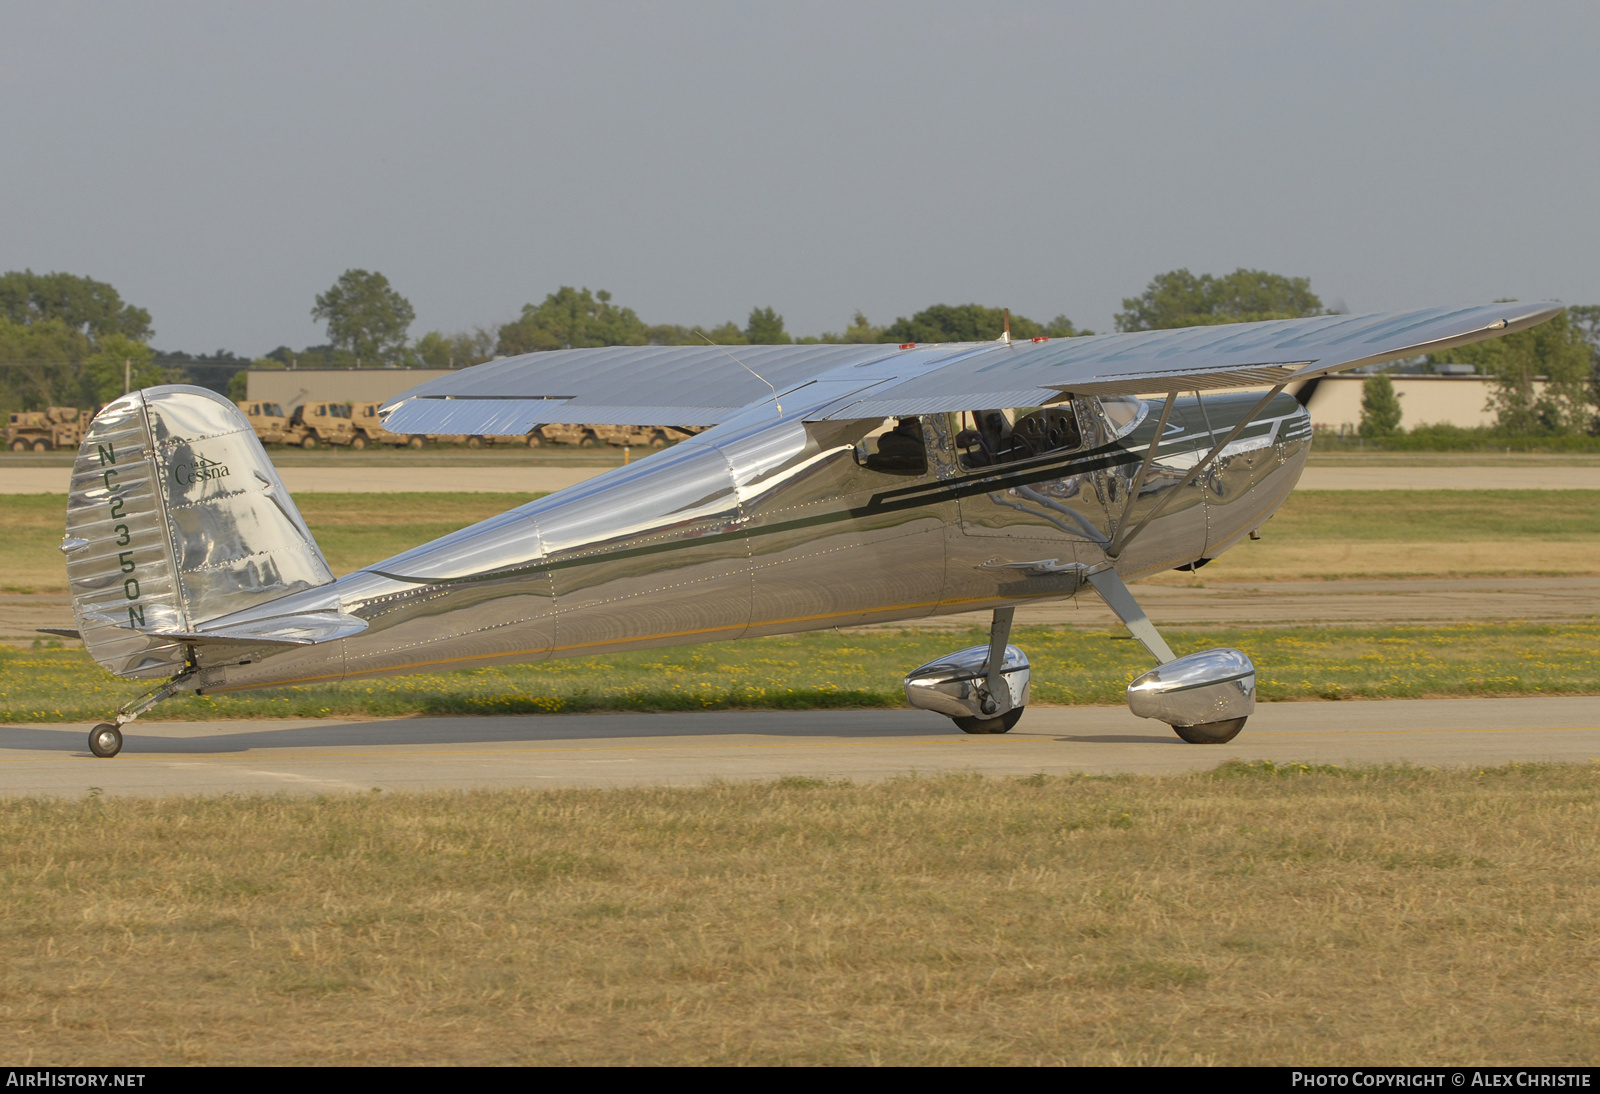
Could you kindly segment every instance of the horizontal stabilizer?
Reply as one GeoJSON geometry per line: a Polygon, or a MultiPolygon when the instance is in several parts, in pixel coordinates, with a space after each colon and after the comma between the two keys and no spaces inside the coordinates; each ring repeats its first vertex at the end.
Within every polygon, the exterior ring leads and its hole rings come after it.
{"type": "Polygon", "coordinates": [[[159,632],[163,639],[186,644],[300,646],[318,644],[359,634],[367,628],[366,620],[336,611],[325,611],[266,618],[188,632],[159,632]]]}

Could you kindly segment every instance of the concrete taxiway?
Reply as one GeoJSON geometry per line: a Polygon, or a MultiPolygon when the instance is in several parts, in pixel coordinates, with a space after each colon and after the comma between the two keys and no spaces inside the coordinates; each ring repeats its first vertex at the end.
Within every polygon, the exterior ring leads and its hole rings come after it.
{"type": "Polygon", "coordinates": [[[1122,707],[1034,707],[1010,735],[985,737],[964,736],[940,716],[909,710],[431,718],[354,721],[262,720],[212,723],[142,722],[129,727],[124,753],[111,760],[96,760],[86,750],[87,725],[0,726],[0,795],[280,793],[299,794],[573,786],[696,785],[715,780],[760,780],[797,776],[866,780],[960,772],[997,776],[1084,773],[1174,774],[1211,768],[1228,759],[1341,764],[1406,763],[1427,766],[1497,765],[1512,762],[1600,762],[1600,699],[1588,697],[1264,703],[1235,742],[1218,746],[1185,745],[1163,725],[1135,718],[1122,707]]]}

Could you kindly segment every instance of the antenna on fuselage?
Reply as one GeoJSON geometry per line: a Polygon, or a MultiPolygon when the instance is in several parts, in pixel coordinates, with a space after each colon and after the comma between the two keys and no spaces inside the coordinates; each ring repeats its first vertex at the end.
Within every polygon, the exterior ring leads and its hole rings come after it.
{"type": "Polygon", "coordinates": [[[741,361],[726,349],[713,341],[702,331],[695,331],[711,346],[717,349],[767,386],[772,392],[775,405],[780,417],[783,413],[776,388],[764,377],[750,366],[741,361]]]}
{"type": "Polygon", "coordinates": [[[1003,331],[999,340],[1003,343],[1008,345],[1012,343],[1010,316],[1008,308],[1003,308],[1003,331]]]}

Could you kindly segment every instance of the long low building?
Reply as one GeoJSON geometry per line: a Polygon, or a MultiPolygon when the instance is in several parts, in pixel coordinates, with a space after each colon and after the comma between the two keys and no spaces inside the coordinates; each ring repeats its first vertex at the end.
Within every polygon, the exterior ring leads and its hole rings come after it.
{"type": "MultiPolygon", "coordinates": [[[[1490,378],[1482,376],[1391,374],[1390,378],[1402,409],[1401,428],[1409,430],[1421,425],[1450,425],[1469,428],[1495,425],[1495,414],[1489,407],[1492,384],[1490,378]]],[[[1362,414],[1361,405],[1366,375],[1342,375],[1323,378],[1313,391],[1308,406],[1314,428],[1349,433],[1358,429],[1362,414]]],[[[1543,384],[1536,381],[1535,390],[1542,390],[1543,384]]]]}
{"type": "Polygon", "coordinates": [[[354,403],[384,400],[423,383],[449,374],[449,370],[423,369],[374,368],[370,369],[319,369],[249,370],[247,376],[247,399],[255,401],[277,402],[288,412],[305,402],[343,402],[354,403]]]}

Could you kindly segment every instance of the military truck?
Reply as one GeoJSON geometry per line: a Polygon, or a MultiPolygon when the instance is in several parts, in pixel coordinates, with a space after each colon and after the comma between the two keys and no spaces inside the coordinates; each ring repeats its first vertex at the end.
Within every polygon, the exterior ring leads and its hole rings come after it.
{"type": "Polygon", "coordinates": [[[291,424],[290,418],[284,411],[281,404],[265,401],[248,400],[235,403],[250,423],[258,439],[264,444],[297,444],[303,434],[297,435],[291,424]]]}
{"type": "Polygon", "coordinates": [[[11,450],[17,452],[28,451],[45,452],[55,448],[76,449],[81,441],[84,423],[91,415],[80,413],[78,408],[52,406],[43,411],[24,411],[12,413],[5,432],[6,443],[11,450]]]}
{"type": "Polygon", "coordinates": [[[383,405],[381,401],[354,403],[351,409],[351,419],[353,428],[358,438],[364,438],[363,444],[383,444],[399,447],[422,448],[425,442],[424,436],[393,433],[386,429],[377,411],[383,405]]]}
{"type": "Polygon", "coordinates": [[[663,426],[637,426],[597,425],[587,426],[604,443],[618,447],[646,447],[659,449],[693,435],[691,431],[677,427],[663,426]]]}
{"type": "Polygon", "coordinates": [[[582,447],[598,447],[603,444],[619,447],[638,447],[661,448],[703,431],[700,427],[646,426],[629,426],[602,424],[559,424],[552,423],[540,427],[529,434],[527,442],[531,448],[547,444],[564,444],[582,447]]]}
{"type": "Polygon", "coordinates": [[[358,449],[366,447],[366,436],[357,434],[352,423],[350,406],[344,403],[330,402],[307,402],[296,407],[290,419],[290,439],[285,443],[295,443],[305,449],[314,449],[320,445],[350,446],[358,449]]]}
{"type": "Polygon", "coordinates": [[[538,447],[551,444],[563,444],[584,447],[599,447],[601,442],[594,427],[582,424],[566,424],[554,423],[541,426],[530,432],[527,443],[530,447],[538,447]]]}

